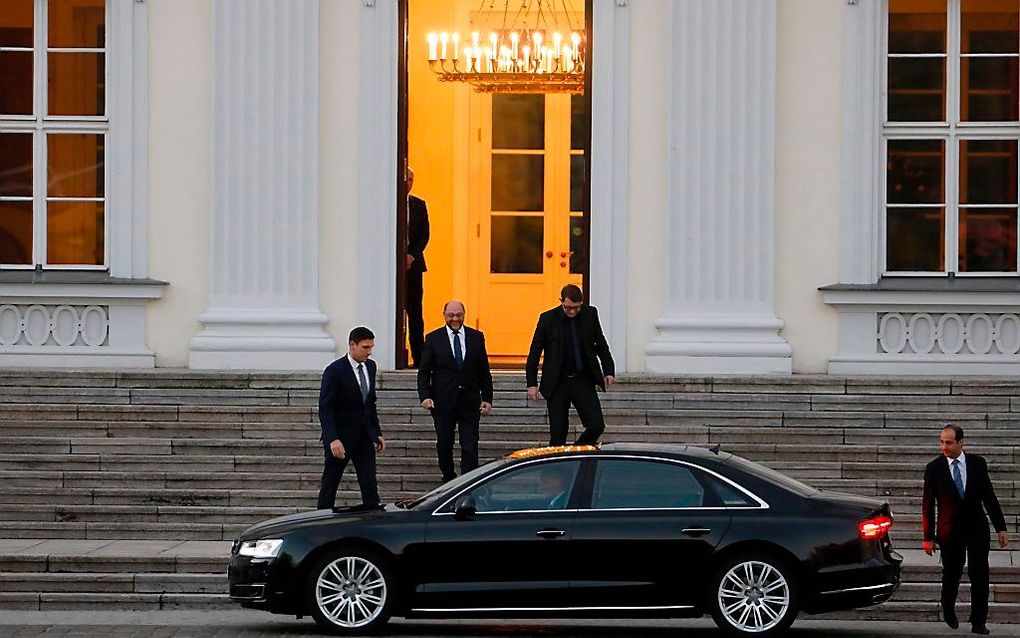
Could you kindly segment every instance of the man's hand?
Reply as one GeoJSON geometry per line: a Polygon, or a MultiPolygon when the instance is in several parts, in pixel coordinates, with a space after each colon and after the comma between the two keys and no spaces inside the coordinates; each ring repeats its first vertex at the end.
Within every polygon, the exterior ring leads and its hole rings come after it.
{"type": "Polygon", "coordinates": [[[532,386],[527,388],[527,396],[529,401],[538,401],[539,397],[538,386],[532,386]]]}
{"type": "Polygon", "coordinates": [[[927,540],[922,542],[922,547],[925,553],[930,556],[933,555],[935,545],[934,541],[927,540]]]}
{"type": "Polygon", "coordinates": [[[375,444],[375,448],[377,453],[382,453],[386,448],[386,443],[384,437],[380,436],[375,444]]]}
{"type": "Polygon", "coordinates": [[[480,412],[482,416],[488,415],[491,411],[492,406],[491,403],[486,402],[482,401],[480,408],[480,412]]]}
{"type": "Polygon", "coordinates": [[[335,440],[330,443],[330,448],[331,452],[335,458],[342,460],[344,459],[346,454],[345,449],[343,445],[340,440],[335,440]]]}
{"type": "Polygon", "coordinates": [[[406,268],[410,269],[414,261],[414,257],[410,254],[406,255],[406,268]]]}
{"type": "Polygon", "coordinates": [[[1004,531],[999,531],[997,534],[1000,548],[1007,548],[1009,540],[1008,532],[1004,531]]]}
{"type": "Polygon", "coordinates": [[[615,377],[611,375],[604,376],[604,385],[606,390],[610,389],[615,382],[615,377]]]}
{"type": "Polygon", "coordinates": [[[433,399],[427,398],[421,402],[421,407],[428,410],[434,409],[435,405],[433,399]]]}

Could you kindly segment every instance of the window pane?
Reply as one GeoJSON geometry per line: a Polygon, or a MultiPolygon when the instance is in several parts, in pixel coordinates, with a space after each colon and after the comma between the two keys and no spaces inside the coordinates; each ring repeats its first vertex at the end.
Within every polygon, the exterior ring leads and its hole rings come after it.
{"type": "Polygon", "coordinates": [[[1013,140],[965,140],[961,142],[960,159],[960,202],[966,204],[1017,204],[1017,142],[1013,140]]]}
{"type": "Polygon", "coordinates": [[[961,272],[1015,272],[1017,268],[1016,253],[1017,209],[978,209],[960,208],[959,267],[961,272]]]}
{"type": "Polygon", "coordinates": [[[32,156],[32,134],[0,134],[0,196],[31,197],[33,193],[32,156]]]}
{"type": "Polygon", "coordinates": [[[1020,49],[1020,15],[1017,0],[963,0],[962,7],[961,53],[1017,53],[1020,49]]]}
{"type": "Polygon", "coordinates": [[[889,0],[889,53],[946,53],[946,0],[889,0]]]}
{"type": "Polygon", "coordinates": [[[526,149],[535,150],[544,148],[545,124],[545,94],[492,94],[492,149],[526,149]]]}
{"type": "Polygon", "coordinates": [[[99,134],[50,134],[47,139],[48,143],[48,197],[104,197],[104,136],[99,134]]]}
{"type": "Polygon", "coordinates": [[[561,510],[566,508],[579,465],[576,461],[544,463],[510,471],[472,490],[469,496],[478,512],[546,510],[561,510]]]}
{"type": "Polygon", "coordinates": [[[587,249],[588,245],[587,238],[584,233],[584,221],[582,216],[570,216],[569,236],[570,254],[570,274],[582,274],[587,271],[587,249]]]}
{"type": "Polygon", "coordinates": [[[49,108],[48,113],[52,115],[91,116],[101,116],[105,114],[105,53],[49,53],[48,58],[49,67],[48,73],[49,108]]]}
{"type": "Polygon", "coordinates": [[[105,0],[49,0],[48,11],[49,15],[48,46],[59,48],[103,48],[105,44],[105,0]]]}
{"type": "Polygon", "coordinates": [[[32,250],[32,239],[33,207],[32,202],[22,202],[0,201],[0,264],[31,264],[32,250]]]}
{"type": "Polygon", "coordinates": [[[589,128],[589,115],[587,111],[587,98],[581,94],[571,94],[571,149],[576,150],[582,150],[586,148],[589,128]]]}
{"type": "Polygon", "coordinates": [[[944,154],[945,142],[941,140],[888,140],[887,176],[887,203],[944,203],[944,154]]]}
{"type": "Polygon", "coordinates": [[[599,461],[597,465],[592,500],[592,509],[629,508],[655,508],[700,507],[704,502],[704,488],[688,467],[651,461],[599,461]]]}
{"type": "Polygon", "coordinates": [[[888,93],[888,121],[945,121],[945,58],[889,58],[888,63],[889,82],[888,93]]]}
{"type": "Polygon", "coordinates": [[[491,211],[544,211],[544,155],[515,155],[494,153],[492,157],[491,211]]]}
{"type": "Polygon", "coordinates": [[[574,212],[582,212],[584,209],[584,196],[587,185],[585,177],[585,159],[584,155],[571,155],[570,164],[570,210],[574,212]]]}
{"type": "Polygon", "coordinates": [[[887,219],[887,271],[942,271],[944,267],[944,208],[897,208],[889,207],[887,219]]]}
{"type": "Polygon", "coordinates": [[[961,120],[966,121],[1018,121],[1018,58],[1014,57],[989,58],[985,57],[972,57],[961,59],[961,120]]]}
{"type": "Polygon", "coordinates": [[[101,265],[104,261],[104,207],[102,202],[83,201],[69,202],[57,202],[49,201],[47,209],[47,260],[49,264],[72,265],[101,265]]]}
{"type": "Polygon", "coordinates": [[[9,115],[32,115],[33,85],[33,54],[29,51],[0,51],[0,114],[9,115]]]}
{"type": "Polygon", "coordinates": [[[33,47],[33,0],[4,0],[0,5],[0,47],[33,47]]]}
{"type": "Polygon", "coordinates": [[[492,273],[543,273],[542,255],[544,238],[544,218],[536,216],[493,216],[491,222],[491,258],[490,269],[492,273]]]}

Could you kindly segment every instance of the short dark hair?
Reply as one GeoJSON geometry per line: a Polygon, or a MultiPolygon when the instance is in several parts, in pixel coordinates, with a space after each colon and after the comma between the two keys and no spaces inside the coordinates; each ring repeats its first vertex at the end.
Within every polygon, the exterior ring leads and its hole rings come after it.
{"type": "Polygon", "coordinates": [[[962,427],[953,423],[951,423],[944,426],[941,430],[949,429],[953,431],[955,436],[955,441],[957,442],[961,441],[964,437],[964,431],[962,427]]]}
{"type": "Polygon", "coordinates": [[[353,329],[352,329],[349,335],[349,343],[359,343],[365,340],[374,340],[376,335],[368,328],[363,326],[359,326],[353,329]]]}
{"type": "Polygon", "coordinates": [[[568,299],[576,303],[583,302],[584,298],[581,288],[573,284],[566,284],[561,290],[560,299],[561,301],[568,299]]]}

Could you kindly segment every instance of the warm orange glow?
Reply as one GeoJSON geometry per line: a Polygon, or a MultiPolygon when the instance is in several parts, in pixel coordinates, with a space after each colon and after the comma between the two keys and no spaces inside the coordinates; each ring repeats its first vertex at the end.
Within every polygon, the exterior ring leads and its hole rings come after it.
{"type": "Polygon", "coordinates": [[[887,534],[893,523],[890,517],[882,515],[874,518],[869,519],[859,522],[858,526],[861,539],[878,539],[883,537],[887,534]]]}
{"type": "Polygon", "coordinates": [[[564,446],[553,446],[523,449],[515,451],[506,455],[507,459],[519,459],[530,458],[560,453],[574,453],[593,452],[599,449],[596,445],[566,445],[564,446]]]}

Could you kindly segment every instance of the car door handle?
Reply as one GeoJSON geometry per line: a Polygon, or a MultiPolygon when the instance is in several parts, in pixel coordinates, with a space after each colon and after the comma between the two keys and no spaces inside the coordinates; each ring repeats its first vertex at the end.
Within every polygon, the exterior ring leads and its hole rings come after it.
{"type": "Polygon", "coordinates": [[[543,538],[556,538],[561,537],[565,535],[565,531],[556,529],[544,529],[536,532],[536,535],[543,538]]]}
{"type": "Polygon", "coordinates": [[[690,527],[682,529],[682,533],[686,535],[693,536],[700,536],[708,534],[711,532],[711,528],[699,527],[690,527]]]}

